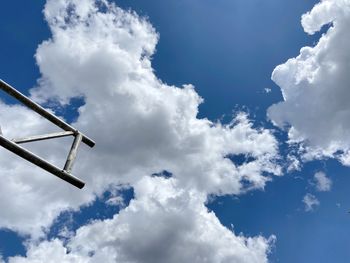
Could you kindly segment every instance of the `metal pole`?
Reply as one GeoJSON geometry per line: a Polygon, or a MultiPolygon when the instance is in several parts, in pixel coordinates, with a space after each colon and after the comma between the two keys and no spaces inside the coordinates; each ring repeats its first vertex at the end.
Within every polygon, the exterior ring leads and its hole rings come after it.
{"type": "Polygon", "coordinates": [[[30,142],[39,141],[49,139],[64,137],[74,135],[74,133],[70,131],[63,131],[65,132],[60,132],[47,134],[41,135],[32,136],[24,138],[12,139],[11,141],[18,144],[30,142]]]}
{"type": "MultiPolygon", "coordinates": [[[[0,78],[0,89],[1,89],[10,95],[14,97],[25,105],[53,123],[61,128],[66,131],[71,131],[75,133],[75,134],[79,132],[76,129],[60,119],[27,97],[2,80],[0,78]]],[[[82,141],[89,146],[92,147],[95,145],[95,142],[91,139],[85,135],[82,134],[82,141]]]]}
{"type": "Polygon", "coordinates": [[[67,160],[64,167],[64,171],[70,173],[73,166],[74,161],[77,155],[78,148],[80,143],[82,140],[82,134],[79,133],[76,135],[69,153],[67,159],[67,160]]]}
{"type": "Polygon", "coordinates": [[[0,145],[7,149],[8,150],[18,155],[28,161],[34,164],[51,173],[65,181],[75,186],[80,189],[84,187],[85,183],[79,179],[51,164],[45,160],[39,157],[27,150],[5,138],[1,135],[0,136],[0,145]]]}

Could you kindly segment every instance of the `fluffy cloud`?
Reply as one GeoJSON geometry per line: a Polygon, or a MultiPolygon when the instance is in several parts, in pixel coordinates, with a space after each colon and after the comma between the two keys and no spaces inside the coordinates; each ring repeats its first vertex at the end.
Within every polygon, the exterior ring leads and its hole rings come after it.
{"type": "Polygon", "coordinates": [[[306,160],[317,158],[330,157],[338,158],[344,165],[350,165],[350,139],[348,135],[350,131],[349,119],[350,115],[350,91],[349,87],[350,77],[349,73],[350,69],[350,32],[348,28],[350,21],[350,0],[323,0],[310,11],[302,17],[302,24],[307,34],[313,34],[319,31],[323,27],[330,24],[329,28],[314,47],[305,47],[301,49],[300,55],[295,58],[290,59],[285,63],[276,67],[271,77],[280,87],[283,95],[284,101],[270,107],[267,114],[277,126],[288,129],[290,143],[301,143],[300,150],[306,160]]]}
{"type": "MultiPolygon", "coordinates": [[[[77,209],[80,204],[91,202],[94,198],[91,191],[86,191],[80,192],[71,187],[62,183],[51,175],[7,151],[0,149],[0,177],[3,182],[0,186],[0,208],[2,212],[0,219],[0,226],[14,230],[24,234],[30,233],[36,237],[40,236],[42,227],[48,226],[61,211],[67,209],[77,209]]],[[[56,129],[49,123],[40,118],[36,114],[21,106],[15,105],[6,105],[0,101],[0,118],[2,122],[2,129],[5,137],[12,138],[36,134],[43,134],[49,131],[56,131],[56,129]]],[[[25,147],[37,154],[43,156],[48,160],[62,167],[64,163],[64,159],[69,149],[69,140],[65,139],[49,142],[43,142],[25,145],[25,147]]]]}
{"type": "MultiPolygon", "coordinates": [[[[42,43],[37,49],[36,58],[42,76],[37,87],[31,90],[31,95],[35,100],[57,107],[69,107],[72,98],[83,97],[85,104],[78,109],[79,116],[74,125],[96,141],[96,147],[92,150],[82,147],[73,173],[87,182],[87,186],[81,191],[49,175],[2,151],[0,178],[9,183],[1,185],[2,214],[0,226],[31,234],[34,239],[41,236],[60,212],[92,202],[96,196],[117,185],[128,185],[136,188],[137,197],[127,208],[110,220],[100,221],[80,228],[65,248],[59,240],[29,243],[28,258],[12,258],[11,262],[40,262],[49,258],[56,262],[108,262],[113,259],[123,262],[266,262],[271,241],[262,237],[248,238],[237,236],[222,226],[213,213],[208,213],[204,205],[207,194],[239,194],[252,189],[263,188],[272,175],[280,175],[280,168],[276,163],[278,143],[269,130],[254,127],[245,112],[237,114],[229,124],[214,123],[206,119],[197,119],[198,107],[202,100],[191,85],[176,87],[165,84],[156,77],[151,66],[151,58],[158,40],[158,35],[149,22],[133,13],[125,11],[105,1],[85,0],[48,0],[45,6],[44,14],[52,32],[52,38],[42,43]],[[165,170],[172,173],[173,179],[151,178],[147,176],[165,170]],[[244,154],[250,161],[239,165],[232,162],[230,157],[244,154]]],[[[17,136],[44,132],[55,129],[23,107],[1,103],[0,112],[12,112],[11,118],[4,113],[0,116],[7,125],[3,127],[5,136],[17,136]]],[[[50,160],[63,164],[69,146],[67,138],[50,142],[34,144],[29,148],[50,160]]]]}
{"type": "Polygon", "coordinates": [[[85,98],[85,105],[79,109],[80,115],[75,125],[97,140],[97,145],[90,158],[95,160],[93,168],[86,160],[86,173],[90,175],[92,170],[104,176],[86,178],[91,185],[99,184],[103,186],[119,181],[123,183],[133,183],[140,179],[140,174],[149,174],[165,170],[172,172],[184,186],[191,186],[210,193],[239,193],[243,190],[240,181],[245,180],[258,189],[263,187],[267,179],[261,173],[268,172],[277,174],[280,172],[273,162],[277,152],[277,142],[269,131],[253,129],[252,125],[245,114],[238,114],[231,124],[224,125],[197,118],[198,107],[202,100],[190,84],[180,88],[164,84],[155,76],[151,64],[151,56],[154,52],[158,37],[151,25],[137,16],[109,4],[107,12],[99,12],[94,1],[85,1],[84,7],[80,7],[80,1],[64,1],[59,5],[53,1],[47,1],[45,14],[53,33],[52,39],[45,42],[38,48],[36,56],[42,76],[39,87],[32,91],[32,96],[42,101],[55,99],[66,104],[72,97],[81,96],[85,98]],[[247,154],[255,160],[237,167],[225,156],[230,154],[247,154]]]}
{"type": "Polygon", "coordinates": [[[135,191],[136,197],[127,208],[110,220],[98,221],[79,229],[74,237],[64,246],[61,241],[57,240],[42,243],[29,249],[27,258],[18,257],[10,259],[9,263],[32,262],[41,262],[50,259],[54,262],[120,262],[149,263],[166,262],[170,263],[181,262],[199,262],[236,262],[257,263],[267,262],[267,255],[269,251],[269,244],[274,241],[274,236],[267,240],[261,237],[251,238],[236,235],[221,225],[213,213],[209,213],[203,203],[206,197],[201,193],[194,191],[187,191],[179,187],[176,179],[167,179],[156,177],[152,178],[148,177],[143,179],[135,185],[135,191]]]}
{"type": "Polygon", "coordinates": [[[315,185],[317,190],[320,191],[330,191],[331,189],[332,183],[331,179],[327,177],[327,175],[323,172],[316,172],[314,176],[315,185]]]}
{"type": "MultiPolygon", "coordinates": [[[[277,155],[277,142],[269,130],[255,129],[245,113],[238,114],[230,124],[225,125],[197,118],[198,107],[202,100],[190,84],[180,88],[163,84],[154,74],[151,64],[151,58],[159,37],[150,23],[134,14],[102,1],[58,1],[48,0],[44,12],[52,33],[52,38],[44,42],[38,47],[36,58],[42,76],[37,87],[31,91],[32,97],[39,101],[68,108],[71,98],[84,97],[85,103],[79,110],[79,117],[74,125],[98,142],[93,150],[82,148],[73,172],[87,182],[87,186],[83,191],[79,191],[39,170],[7,153],[3,153],[0,177],[11,182],[2,186],[1,194],[13,197],[1,205],[14,209],[4,209],[0,222],[1,226],[29,233],[37,232],[43,227],[47,227],[63,209],[78,209],[80,205],[90,202],[98,195],[107,190],[110,185],[127,184],[132,186],[144,176],[165,170],[170,171],[182,187],[194,188],[205,193],[228,194],[238,194],[248,189],[263,188],[269,178],[266,174],[280,174],[280,169],[274,162],[277,155]],[[252,157],[252,162],[235,165],[227,156],[241,154],[252,157]]],[[[17,136],[55,130],[22,106],[11,106],[1,103],[4,136],[17,136]]],[[[55,160],[62,165],[69,147],[67,139],[45,143],[33,144],[30,148],[49,160],[55,160]]]]}
{"type": "Polygon", "coordinates": [[[313,195],[309,193],[305,195],[303,199],[303,202],[305,206],[305,211],[308,212],[314,211],[314,209],[320,205],[320,203],[318,199],[313,195]]]}

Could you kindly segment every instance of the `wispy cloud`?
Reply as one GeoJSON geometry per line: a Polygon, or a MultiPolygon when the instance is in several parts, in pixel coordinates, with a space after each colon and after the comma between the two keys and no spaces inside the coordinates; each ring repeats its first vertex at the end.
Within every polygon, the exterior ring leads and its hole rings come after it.
{"type": "Polygon", "coordinates": [[[308,193],[304,196],[303,201],[303,202],[305,206],[305,211],[308,212],[314,211],[320,204],[319,200],[313,195],[309,193],[308,193]]]}
{"type": "Polygon", "coordinates": [[[314,180],[316,189],[319,191],[330,191],[332,186],[332,182],[330,178],[328,178],[326,174],[323,172],[316,172],[314,176],[314,180]]]}

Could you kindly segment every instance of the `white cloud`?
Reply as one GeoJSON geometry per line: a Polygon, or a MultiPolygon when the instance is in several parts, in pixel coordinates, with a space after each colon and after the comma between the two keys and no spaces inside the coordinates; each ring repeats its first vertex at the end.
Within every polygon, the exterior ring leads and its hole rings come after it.
{"type": "MultiPolygon", "coordinates": [[[[79,117],[74,124],[97,142],[96,147],[92,150],[82,147],[73,173],[87,182],[87,187],[80,191],[27,164],[23,161],[1,150],[0,178],[7,183],[1,185],[1,211],[0,226],[31,234],[34,239],[43,234],[60,212],[92,202],[96,195],[121,184],[136,186],[138,195],[136,200],[111,220],[100,221],[80,228],[69,244],[73,252],[68,254],[61,241],[57,240],[31,243],[26,258],[13,258],[13,262],[37,262],[41,259],[64,262],[107,262],[100,258],[110,255],[122,262],[156,262],[158,253],[160,262],[164,262],[164,256],[175,262],[244,262],[266,262],[270,241],[262,237],[248,238],[235,235],[221,225],[213,213],[208,213],[204,205],[207,194],[239,194],[248,190],[264,187],[272,174],[281,175],[280,167],[274,162],[278,155],[278,143],[269,130],[254,127],[246,114],[240,112],[230,124],[225,125],[197,118],[198,106],[203,101],[190,84],[181,88],[168,85],[157,79],[151,66],[151,58],[158,40],[158,35],[148,21],[104,1],[84,0],[47,0],[44,12],[52,33],[52,38],[42,43],[35,54],[42,77],[36,88],[31,91],[31,96],[41,102],[58,102],[67,107],[72,97],[84,97],[85,105],[79,108],[79,117]],[[237,166],[226,156],[242,154],[251,157],[252,161],[237,166]],[[150,175],[165,170],[170,171],[174,178],[167,181],[163,179],[144,179],[150,175]],[[99,247],[92,259],[86,251],[93,246],[99,247]],[[88,240],[80,240],[83,235],[89,236],[88,240]],[[128,242],[139,246],[125,246],[128,242]]],[[[33,133],[40,133],[52,128],[22,106],[11,106],[1,103],[0,110],[5,136],[33,133]]],[[[30,148],[50,160],[63,164],[69,141],[65,139],[47,143],[33,144],[30,148]]],[[[72,233],[62,230],[62,235],[70,237],[72,233]]]]}
{"type": "Polygon", "coordinates": [[[287,161],[287,172],[298,171],[302,170],[301,169],[301,167],[300,160],[293,154],[288,154],[286,159],[287,161]]]}
{"type": "Polygon", "coordinates": [[[323,172],[316,172],[314,176],[314,180],[316,185],[315,185],[317,190],[320,191],[330,191],[331,189],[332,183],[331,179],[327,177],[327,175],[323,172]]]}
{"type": "Polygon", "coordinates": [[[350,118],[349,89],[350,77],[348,73],[350,69],[350,32],[348,26],[350,22],[350,0],[323,0],[308,13],[302,16],[302,24],[306,33],[313,34],[321,29],[325,25],[331,23],[330,28],[322,36],[316,46],[302,48],[299,56],[290,59],[285,63],[276,67],[271,77],[280,87],[283,95],[284,101],[270,107],[267,114],[275,124],[280,127],[288,128],[290,143],[302,143],[299,152],[303,154],[304,160],[327,157],[337,157],[344,165],[350,165],[350,139],[348,135],[350,131],[349,116],[350,118]]]}
{"type": "Polygon", "coordinates": [[[91,178],[104,186],[117,180],[123,182],[132,183],[138,180],[140,173],[147,174],[161,171],[165,169],[170,171],[185,185],[189,184],[206,192],[239,193],[241,189],[240,180],[244,178],[258,188],[262,188],[267,179],[260,175],[264,172],[280,173],[278,169],[271,161],[277,154],[277,142],[268,130],[255,130],[245,114],[239,114],[230,125],[215,124],[206,119],[197,119],[198,107],[202,100],[191,85],[186,85],[182,88],[166,85],[155,77],[151,64],[150,57],[154,52],[158,36],[148,22],[111,5],[108,13],[100,13],[94,8],[93,1],[89,1],[90,11],[82,13],[70,14],[70,25],[62,24],[67,13],[66,8],[72,1],[67,1],[61,6],[48,0],[45,13],[53,33],[53,38],[45,42],[38,48],[36,56],[42,76],[41,86],[32,91],[33,96],[42,100],[56,98],[62,102],[67,102],[71,97],[84,96],[86,104],[80,109],[80,115],[76,125],[97,140],[97,146],[92,153],[98,169],[88,166],[88,171],[95,170],[97,174],[103,172],[104,176],[91,178]],[[229,154],[241,154],[252,155],[256,160],[238,167],[224,157],[229,154]]]}
{"type": "Polygon", "coordinates": [[[162,262],[173,263],[232,262],[261,263],[266,262],[270,244],[274,241],[274,236],[267,240],[262,237],[246,238],[241,235],[237,236],[232,232],[221,225],[213,212],[208,212],[203,203],[206,198],[203,194],[192,190],[188,191],[179,187],[177,179],[166,179],[158,177],[146,177],[135,185],[135,191],[136,199],[131,201],[130,206],[112,219],[102,221],[98,221],[80,228],[77,233],[66,245],[71,253],[67,254],[67,250],[59,240],[42,243],[29,249],[27,259],[19,257],[10,259],[9,263],[30,262],[40,262],[50,258],[54,262],[119,262],[152,263],[162,262]]]}
{"type": "MultiPolygon", "coordinates": [[[[154,52],[158,37],[150,23],[134,14],[106,3],[105,10],[100,12],[95,2],[91,0],[80,1],[66,0],[58,1],[48,0],[44,12],[53,36],[38,47],[36,58],[42,77],[37,88],[31,91],[32,97],[43,102],[59,101],[64,104],[74,97],[83,96],[86,104],[79,108],[79,117],[74,125],[97,141],[96,147],[92,150],[82,147],[73,173],[87,182],[86,189],[79,191],[2,150],[0,177],[7,184],[2,184],[1,194],[6,202],[0,202],[3,211],[0,220],[0,226],[27,233],[39,235],[43,227],[47,227],[60,212],[67,209],[78,209],[80,205],[89,203],[111,185],[128,184],[132,186],[144,176],[164,170],[170,171],[183,187],[191,187],[207,193],[228,194],[238,194],[248,189],[261,188],[271,179],[265,173],[280,174],[280,169],[276,162],[278,144],[271,132],[265,129],[255,129],[245,113],[238,114],[230,124],[226,125],[197,118],[198,107],[202,100],[190,84],[180,88],[163,84],[154,74],[151,64],[151,56],[154,52]],[[243,154],[253,157],[253,161],[238,166],[225,157],[230,154],[243,154]]],[[[14,136],[41,133],[53,128],[45,123],[24,107],[2,104],[0,112],[5,136],[14,136]]],[[[68,141],[63,139],[46,143],[33,144],[30,148],[49,160],[54,160],[62,165],[69,146],[68,141]]]]}
{"type": "Polygon", "coordinates": [[[308,193],[304,196],[303,201],[303,202],[305,206],[305,211],[310,212],[315,210],[320,204],[319,200],[313,195],[309,193],[308,193]]]}
{"type": "MultiPolygon", "coordinates": [[[[3,182],[0,186],[0,210],[2,211],[0,219],[0,226],[18,231],[22,234],[30,233],[36,236],[40,235],[41,227],[50,225],[59,212],[66,209],[76,209],[80,204],[92,201],[95,197],[88,191],[78,191],[72,187],[62,183],[51,175],[17,157],[1,148],[0,151],[0,177],[3,182]]],[[[5,136],[10,138],[17,137],[24,135],[42,134],[48,131],[52,131],[55,129],[50,124],[42,120],[36,115],[23,107],[14,105],[10,106],[0,102],[0,118],[3,125],[2,127],[5,136]]],[[[59,165],[63,166],[64,162],[64,158],[69,148],[69,140],[65,139],[59,140],[48,143],[45,142],[41,143],[29,144],[25,146],[36,153],[46,157],[49,160],[59,165]]]]}
{"type": "Polygon", "coordinates": [[[271,88],[265,88],[264,90],[266,94],[267,92],[267,94],[272,92],[271,88]]]}

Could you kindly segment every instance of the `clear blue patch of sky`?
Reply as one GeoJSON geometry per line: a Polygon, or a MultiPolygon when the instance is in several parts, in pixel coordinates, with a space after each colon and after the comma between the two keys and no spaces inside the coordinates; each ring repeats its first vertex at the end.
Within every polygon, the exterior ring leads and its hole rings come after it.
{"type": "Polygon", "coordinates": [[[23,244],[26,238],[19,235],[15,232],[7,229],[0,229],[0,254],[3,259],[7,259],[9,257],[13,256],[20,255],[24,256],[26,251],[26,250],[23,244]]]}
{"type": "Polygon", "coordinates": [[[83,97],[74,97],[70,99],[68,104],[64,105],[60,105],[57,101],[50,101],[44,104],[42,104],[43,107],[52,109],[55,113],[56,115],[64,118],[68,123],[72,123],[76,121],[78,119],[79,115],[79,108],[85,105],[85,98],[83,97]]]}
{"type": "Polygon", "coordinates": [[[200,95],[205,98],[205,103],[200,106],[200,116],[215,119],[219,118],[224,114],[231,115],[232,109],[237,105],[247,107],[261,118],[265,118],[265,109],[272,104],[281,100],[281,92],[270,79],[271,73],[277,65],[298,54],[301,47],[314,44],[316,38],[307,36],[304,32],[300,22],[302,14],[309,10],[318,1],[312,0],[295,0],[291,1],[269,0],[238,0],[232,1],[220,0],[216,1],[206,0],[199,0],[189,1],[183,0],[173,1],[151,0],[147,1],[137,0],[116,0],[118,4],[125,8],[130,8],[143,16],[147,16],[160,34],[160,40],[153,61],[153,65],[158,77],[169,84],[181,85],[185,83],[194,84],[200,95]],[[271,88],[272,92],[268,94],[264,93],[264,88],[271,88]]]}
{"type": "Polygon", "coordinates": [[[105,192],[102,197],[97,197],[95,201],[91,204],[86,206],[81,207],[79,211],[66,211],[61,213],[55,221],[53,225],[48,233],[48,239],[54,238],[60,235],[60,231],[65,227],[70,231],[75,232],[80,226],[85,225],[95,220],[102,220],[111,219],[116,214],[123,208],[129,205],[130,200],[134,198],[134,192],[132,187],[127,189],[122,189],[118,191],[118,196],[123,198],[123,203],[119,205],[117,204],[109,204],[108,201],[112,198],[116,197],[116,195],[109,192],[105,192]]]}
{"type": "Polygon", "coordinates": [[[36,0],[35,2],[23,0],[17,1],[6,1],[1,4],[2,12],[0,18],[0,36],[1,34],[0,49],[1,58],[0,65],[0,78],[14,86],[19,90],[25,93],[36,84],[39,75],[39,71],[34,58],[34,55],[39,44],[44,40],[49,38],[50,34],[47,24],[44,21],[42,12],[45,2],[44,0],[36,0]]]}
{"type": "Polygon", "coordinates": [[[280,178],[274,178],[273,182],[268,184],[264,191],[256,191],[240,196],[229,196],[219,197],[207,204],[208,209],[214,212],[225,226],[229,228],[233,225],[236,233],[242,233],[252,236],[261,234],[267,237],[271,235],[277,235],[276,246],[271,257],[271,262],[293,263],[298,262],[315,262],[319,263],[336,262],[348,262],[350,252],[347,248],[350,240],[350,201],[348,197],[348,188],[350,184],[349,168],[340,166],[334,159],[322,162],[310,162],[305,164],[301,172],[295,172],[280,178]],[[333,184],[331,192],[318,192],[312,183],[314,174],[318,171],[325,171],[332,180],[333,184]],[[312,193],[320,202],[320,206],[311,212],[306,212],[302,200],[306,193],[312,193]]]}

